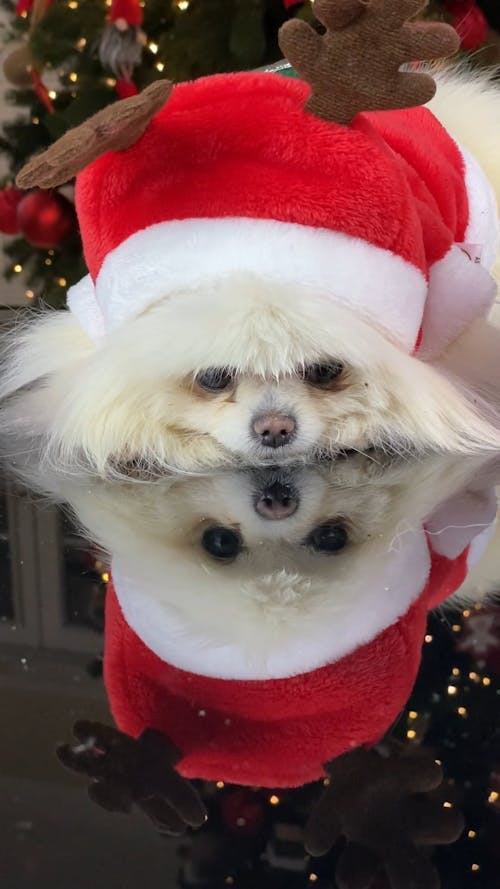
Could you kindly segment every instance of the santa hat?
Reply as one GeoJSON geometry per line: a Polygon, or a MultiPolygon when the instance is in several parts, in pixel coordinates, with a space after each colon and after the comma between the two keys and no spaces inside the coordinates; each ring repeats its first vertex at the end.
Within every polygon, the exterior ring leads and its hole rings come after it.
{"type": "Polygon", "coordinates": [[[433,352],[490,306],[496,289],[486,269],[492,265],[497,245],[497,218],[493,194],[477,164],[456,145],[429,111],[417,109],[358,116],[349,128],[326,122],[304,112],[307,85],[271,74],[243,74],[214,77],[176,86],[166,106],[156,115],[139,142],[122,152],[105,154],[78,176],[77,209],[90,276],[69,291],[69,306],[93,338],[105,335],[173,292],[204,288],[208,283],[243,273],[288,286],[295,299],[325,295],[370,322],[406,351],[413,351],[421,337],[433,352]]]}
{"type": "MultiPolygon", "coordinates": [[[[418,671],[428,612],[454,593],[482,554],[492,536],[497,504],[490,484],[478,497],[478,491],[454,495],[421,526],[399,536],[390,550],[381,551],[378,565],[371,559],[365,597],[354,597],[352,607],[332,625],[312,628],[308,625],[298,645],[272,652],[267,660],[258,659],[251,665],[234,646],[226,648],[197,644],[181,621],[178,610],[161,603],[144,588],[138,588],[118,561],[113,564],[113,581],[108,588],[106,622],[105,679],[112,712],[119,728],[135,737],[151,726],[166,734],[184,754],[177,768],[185,777],[266,786],[298,786],[323,776],[323,764],[351,749],[376,743],[388,730],[408,700],[418,671]]],[[[177,576],[178,596],[183,593],[177,576]]]]}
{"type": "MultiPolygon", "coordinates": [[[[449,26],[408,24],[405,4],[339,4],[325,0],[314,7],[327,29],[323,44],[304,23],[288,22],[281,44],[310,85],[270,73],[220,75],[176,86],[161,109],[153,98],[148,123],[146,94],[110,111],[66,136],[21,175],[21,184],[55,184],[93,160],[77,177],[76,203],[89,275],[69,291],[68,304],[92,338],[99,339],[174,292],[189,300],[189,292],[241,273],[286,285],[294,302],[327,298],[356,313],[404,350],[429,355],[437,353],[491,305],[496,289],[489,272],[498,248],[498,223],[493,192],[475,160],[460,149],[427,109],[413,107],[431,99],[435,85],[427,74],[397,72],[411,51],[409,35],[415,31],[415,51],[421,59],[453,51],[459,40],[449,26]],[[308,53],[316,40],[318,54],[330,54],[323,88],[308,53]],[[136,108],[142,137],[124,138],[136,108]],[[362,114],[363,109],[399,109],[362,114]],[[379,30],[392,36],[386,46],[379,30]],[[360,59],[354,76],[353,54],[360,59]],[[351,64],[341,64],[347,52],[351,64]]],[[[161,85],[153,84],[151,96],[161,96],[161,85]]]]}

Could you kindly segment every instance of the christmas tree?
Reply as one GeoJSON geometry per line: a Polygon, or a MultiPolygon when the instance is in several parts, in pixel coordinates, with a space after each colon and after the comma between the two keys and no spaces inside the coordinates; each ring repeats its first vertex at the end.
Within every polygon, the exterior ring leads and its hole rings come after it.
{"type": "MultiPolygon", "coordinates": [[[[101,0],[0,0],[7,22],[4,51],[4,73],[12,87],[6,99],[20,112],[12,121],[4,124],[0,138],[0,150],[7,162],[8,174],[0,194],[0,232],[11,237],[4,248],[2,271],[6,279],[19,275],[28,298],[57,307],[64,305],[67,288],[86,274],[77,228],[71,187],[49,192],[36,191],[25,195],[12,186],[17,172],[32,155],[48,146],[66,131],[116,99],[132,95],[159,77],[180,81],[218,72],[254,69],[276,61],[281,57],[277,41],[278,28],[288,17],[297,15],[313,21],[311,0],[101,0]]],[[[445,18],[457,25],[465,51],[472,51],[474,60],[491,63],[498,58],[498,3],[494,0],[434,0],[425,14],[445,18]]]]}
{"type": "Polygon", "coordinates": [[[0,140],[0,150],[6,157],[9,171],[0,196],[0,231],[14,237],[5,248],[2,272],[6,278],[21,274],[28,298],[58,307],[64,304],[67,287],[86,274],[73,206],[72,187],[52,192],[34,192],[26,196],[13,187],[15,175],[31,156],[49,145],[66,131],[110,103],[139,91],[156,79],[167,78],[179,81],[219,72],[257,68],[281,58],[276,38],[280,25],[292,14],[310,14],[309,3],[290,8],[281,0],[173,0],[0,0],[9,17],[4,52],[4,74],[13,87],[6,98],[20,111],[12,122],[4,124],[0,140]]]}

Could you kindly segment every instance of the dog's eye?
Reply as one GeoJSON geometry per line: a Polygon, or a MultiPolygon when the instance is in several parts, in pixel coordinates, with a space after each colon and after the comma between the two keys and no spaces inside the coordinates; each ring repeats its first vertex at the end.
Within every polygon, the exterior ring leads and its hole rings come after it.
{"type": "Polygon", "coordinates": [[[348,540],[348,536],[345,526],[338,521],[326,522],[314,529],[307,538],[306,543],[310,547],[317,552],[328,553],[334,553],[340,551],[346,546],[348,540]]]}
{"type": "Polygon", "coordinates": [[[307,366],[302,370],[301,377],[303,380],[311,385],[322,387],[326,387],[339,378],[345,368],[341,362],[331,362],[322,364],[319,363],[307,366]]]}
{"type": "Polygon", "coordinates": [[[240,535],[232,529],[221,526],[215,526],[205,530],[202,537],[202,546],[209,555],[216,559],[224,561],[234,560],[238,555],[242,548],[242,540],[240,535]]]}
{"type": "Polygon", "coordinates": [[[224,368],[210,368],[196,375],[196,382],[198,386],[206,391],[213,392],[222,392],[232,387],[234,383],[235,375],[230,369],[224,368]]]}

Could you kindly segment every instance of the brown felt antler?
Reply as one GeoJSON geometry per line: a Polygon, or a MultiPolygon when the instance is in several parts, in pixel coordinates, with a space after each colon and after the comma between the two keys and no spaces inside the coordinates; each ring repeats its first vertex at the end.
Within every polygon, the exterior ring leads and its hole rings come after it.
{"type": "Polygon", "coordinates": [[[441,767],[430,751],[405,745],[389,737],[373,750],[359,749],[344,755],[325,766],[329,779],[329,784],[312,810],[306,829],[306,848],[313,856],[320,856],[330,850],[340,837],[344,837],[344,847],[336,863],[335,883],[341,889],[367,889],[379,873],[386,874],[384,884],[393,889],[440,889],[437,872],[425,852],[432,846],[453,844],[463,830],[463,817],[457,809],[443,806],[446,790],[441,767]]]}
{"type": "Polygon", "coordinates": [[[103,154],[111,150],[122,150],[130,146],[140,138],[153,116],[161,109],[168,99],[173,87],[170,81],[160,80],[153,83],[138,95],[114,103],[100,111],[81,125],[69,131],[44,152],[31,160],[18,174],[16,184],[21,188],[52,188],[68,182],[80,171],[103,154]]]}
{"type": "Polygon", "coordinates": [[[65,743],[57,747],[58,760],[67,768],[91,778],[92,782],[88,791],[91,798],[97,805],[110,811],[128,813],[135,803],[155,823],[162,832],[174,835],[183,835],[186,826],[199,827],[206,821],[206,809],[193,785],[176,771],[175,766],[181,758],[181,754],[172,742],[158,731],[149,728],[135,740],[113,727],[94,722],[80,721],[74,725],[73,732],[79,743],[76,747],[65,743]]]}
{"type": "Polygon", "coordinates": [[[348,126],[359,112],[413,107],[427,103],[435,93],[435,82],[429,74],[416,71],[400,71],[402,64],[440,58],[454,54],[459,49],[459,37],[453,28],[446,24],[409,21],[427,5],[428,0],[314,0],[314,15],[325,26],[326,32],[322,36],[303,21],[296,19],[288,21],[280,30],[279,39],[281,50],[303,79],[311,85],[312,91],[305,108],[317,117],[348,126]]]}

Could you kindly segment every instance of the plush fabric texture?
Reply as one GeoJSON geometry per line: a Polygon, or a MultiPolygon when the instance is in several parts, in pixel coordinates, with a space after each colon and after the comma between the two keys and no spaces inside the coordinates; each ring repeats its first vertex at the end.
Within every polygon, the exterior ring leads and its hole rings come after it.
{"type": "MultiPolygon", "coordinates": [[[[423,105],[434,96],[435,83],[429,74],[414,70],[400,71],[403,65],[412,61],[442,58],[453,54],[459,49],[460,41],[456,32],[448,25],[441,23],[426,23],[411,21],[419,10],[419,4],[411,0],[392,0],[382,3],[351,2],[333,3],[328,0],[315,0],[314,15],[326,29],[322,35],[301,19],[292,19],[283,25],[279,33],[280,49],[312,89],[306,108],[325,120],[349,124],[360,111],[393,108],[404,108],[423,105]]],[[[427,0],[421,0],[420,7],[427,6],[427,0]]]]}
{"type": "Polygon", "coordinates": [[[288,679],[261,681],[231,681],[199,676],[176,669],[154,655],[125,622],[113,588],[109,585],[106,610],[105,680],[114,719],[123,731],[137,737],[146,727],[156,728],[166,734],[184,753],[178,769],[185,777],[271,787],[298,786],[321,777],[324,763],[350,749],[379,739],[397,716],[409,696],[418,669],[426,616],[425,599],[419,600],[402,620],[379,635],[375,641],[334,664],[288,679]]]}
{"type": "Polygon", "coordinates": [[[169,572],[162,589],[157,589],[150,576],[147,580],[127,570],[126,557],[114,558],[112,564],[113,578],[118,600],[125,619],[150,650],[163,660],[183,671],[223,679],[254,680],[272,680],[307,673],[342,658],[377,637],[384,629],[403,617],[418,598],[427,582],[431,566],[431,551],[425,530],[421,528],[400,533],[389,555],[383,546],[371,550],[369,582],[365,570],[356,573],[355,568],[344,582],[349,591],[341,605],[333,592],[328,597],[328,571],[336,572],[335,563],[326,562],[319,577],[283,572],[286,578],[274,577],[273,591],[286,589],[291,601],[288,607],[284,604],[280,607],[280,620],[275,633],[268,634],[272,607],[266,608],[263,601],[271,594],[268,585],[255,575],[256,594],[261,603],[256,615],[254,609],[248,609],[248,590],[245,583],[240,581],[237,570],[227,579],[220,576],[213,582],[207,581],[207,566],[189,554],[180,553],[171,560],[169,572]],[[240,603],[239,614],[244,630],[227,615],[226,624],[232,631],[219,634],[190,608],[178,608],[185,595],[192,590],[206,591],[205,608],[216,612],[220,622],[224,621],[224,604],[228,598],[240,603]],[[257,645],[254,636],[260,632],[269,640],[268,645],[257,645]],[[303,580],[309,581],[309,595],[300,588],[303,580]],[[302,603],[297,611],[296,595],[302,603]],[[281,621],[288,626],[283,636],[283,628],[281,621]]]}
{"type": "MultiPolygon", "coordinates": [[[[193,223],[205,220],[233,220],[235,230],[241,220],[270,221],[344,236],[372,248],[364,261],[374,280],[383,276],[389,284],[391,275],[376,254],[394,259],[395,291],[400,287],[400,270],[407,270],[404,287],[418,307],[403,338],[396,329],[391,337],[409,352],[421,338],[427,301],[438,302],[446,285],[446,267],[449,259],[456,279],[468,275],[467,290],[458,296],[458,322],[450,332],[454,338],[473,316],[487,311],[495,289],[485,269],[457,247],[476,235],[471,206],[477,221],[492,211],[491,190],[480,173],[468,176],[469,162],[433,115],[424,108],[358,115],[349,128],[323,121],[303,111],[309,88],[305,83],[268,73],[215,75],[175,87],[167,104],[157,113],[138,142],[122,152],[108,152],[77,176],[76,200],[86,259],[95,291],[87,284],[88,297],[74,300],[74,312],[85,314],[81,304],[95,298],[106,329],[117,315],[121,323],[158,298],[158,279],[163,281],[162,297],[184,277],[189,288],[193,266],[199,275],[224,276],[232,271],[233,242],[220,241],[216,262],[193,223]],[[191,261],[186,264],[185,249],[177,251],[169,236],[170,226],[185,222],[186,244],[193,235],[191,261]],[[432,268],[444,263],[444,272],[433,281],[432,268]],[[165,257],[158,246],[165,232],[165,257]],[[127,284],[127,297],[120,295],[124,280],[127,284]],[[124,252],[130,260],[123,268],[124,252]]],[[[368,291],[364,306],[351,299],[360,268],[347,250],[340,267],[335,254],[319,263],[322,287],[334,298],[353,303],[353,307],[391,336],[390,314],[397,308],[396,296],[386,304],[368,291]]],[[[307,279],[314,263],[303,246],[293,267],[296,278],[307,279]]],[[[276,249],[273,276],[287,280],[287,264],[276,249]]],[[[446,319],[438,319],[443,328],[428,346],[437,349],[449,336],[446,319]]],[[[496,244],[498,223],[492,218],[480,234],[496,244]]],[[[269,229],[262,227],[262,245],[269,245],[269,229]]],[[[245,268],[244,237],[240,248],[241,268],[245,268]]],[[[493,250],[489,249],[480,260],[486,265],[493,250]]]]}
{"type": "MultiPolygon", "coordinates": [[[[322,777],[324,764],[352,748],[376,743],[386,732],[408,700],[418,671],[428,611],[443,602],[461,586],[468,572],[484,550],[492,534],[496,505],[493,494],[484,498],[455,497],[442,507],[425,528],[431,561],[427,581],[405,613],[365,644],[356,647],[342,658],[305,673],[277,679],[259,680],[235,680],[191,673],[171,665],[151,651],[125,619],[113,583],[109,584],[106,609],[105,680],[112,712],[119,728],[135,737],[147,728],[155,728],[166,734],[184,754],[178,767],[183,776],[263,786],[298,786],[322,777]],[[435,537],[440,540],[436,550],[432,549],[435,537]],[[465,517],[465,525],[460,524],[460,513],[465,517]]],[[[358,618],[353,604],[353,622],[358,618]]]]}

